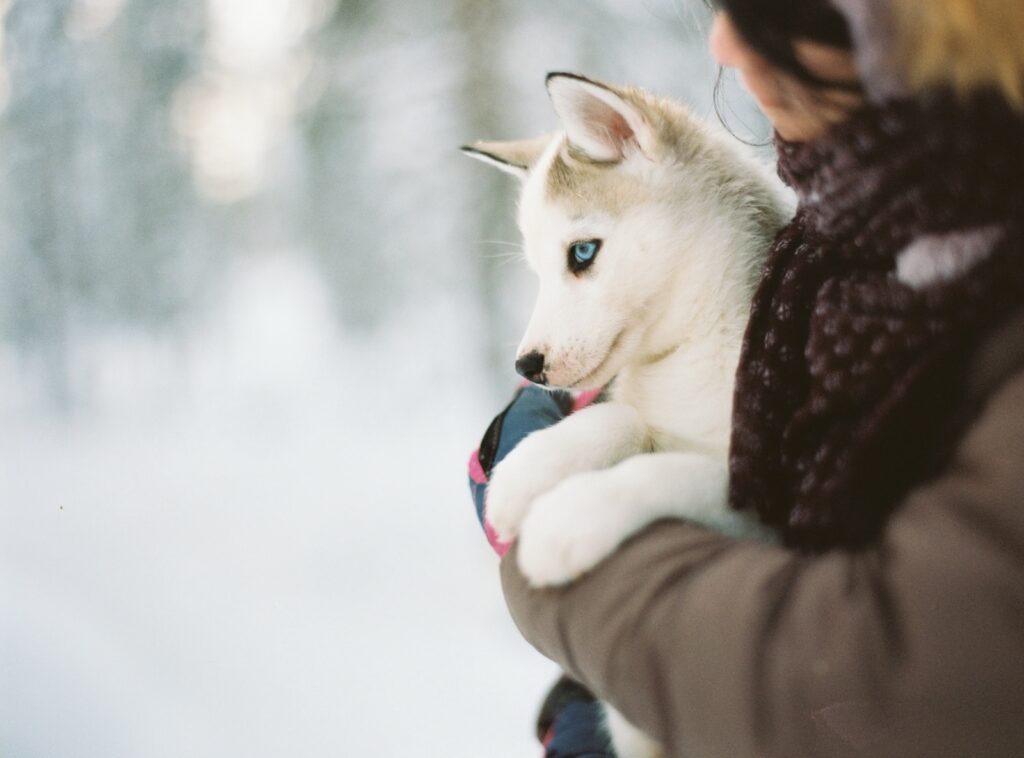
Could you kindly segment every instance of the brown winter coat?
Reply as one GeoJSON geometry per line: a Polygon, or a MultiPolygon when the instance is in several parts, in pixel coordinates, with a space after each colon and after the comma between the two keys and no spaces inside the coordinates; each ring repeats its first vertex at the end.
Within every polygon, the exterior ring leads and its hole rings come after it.
{"type": "Polygon", "coordinates": [[[986,336],[969,362],[967,402],[976,414],[941,473],[907,494],[878,540],[860,551],[834,550],[811,556],[773,547],[737,542],[680,522],[660,522],[636,538],[589,575],[563,590],[531,590],[517,569],[515,549],[501,563],[505,595],[515,621],[528,641],[665,745],[672,756],[812,758],[816,756],[963,756],[972,758],[1024,756],[1024,311],[1019,311],[986,336]]]}

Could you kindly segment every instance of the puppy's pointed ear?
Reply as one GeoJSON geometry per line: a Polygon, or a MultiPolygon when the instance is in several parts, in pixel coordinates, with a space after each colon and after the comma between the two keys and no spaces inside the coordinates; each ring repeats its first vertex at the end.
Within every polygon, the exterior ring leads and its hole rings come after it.
{"type": "Polygon", "coordinates": [[[565,129],[569,142],[593,160],[600,162],[618,162],[624,158],[628,150],[636,148],[649,157],[656,152],[657,136],[641,106],[627,99],[612,87],[570,73],[550,73],[547,78],[547,87],[555,110],[565,129]]]}
{"type": "Polygon", "coordinates": [[[545,135],[538,138],[514,141],[482,141],[461,147],[462,152],[472,157],[495,166],[524,180],[552,140],[551,135],[545,135]]]}

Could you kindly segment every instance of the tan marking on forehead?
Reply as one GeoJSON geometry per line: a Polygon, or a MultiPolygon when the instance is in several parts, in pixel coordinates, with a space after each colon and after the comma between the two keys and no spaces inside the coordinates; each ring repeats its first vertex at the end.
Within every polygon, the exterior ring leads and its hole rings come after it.
{"type": "Polygon", "coordinates": [[[546,198],[550,201],[566,205],[573,211],[581,215],[588,212],[599,211],[614,215],[621,215],[628,207],[642,201],[644,188],[638,180],[615,171],[616,163],[594,162],[568,145],[563,145],[555,155],[548,169],[547,177],[546,198]]]}

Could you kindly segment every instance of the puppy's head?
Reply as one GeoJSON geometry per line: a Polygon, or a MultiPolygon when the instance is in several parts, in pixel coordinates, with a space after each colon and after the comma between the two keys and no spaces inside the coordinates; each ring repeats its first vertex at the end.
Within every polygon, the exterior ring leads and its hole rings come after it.
{"type": "Polygon", "coordinates": [[[518,211],[527,262],[540,278],[537,304],[518,350],[516,369],[532,382],[578,389],[603,386],[624,367],[652,350],[647,337],[652,323],[663,315],[663,294],[679,266],[678,168],[681,164],[680,146],[687,143],[680,131],[699,129],[682,111],[637,90],[609,86],[571,74],[549,74],[548,91],[564,132],[530,140],[506,142],[479,142],[462,150],[519,177],[523,183],[518,211]]]}

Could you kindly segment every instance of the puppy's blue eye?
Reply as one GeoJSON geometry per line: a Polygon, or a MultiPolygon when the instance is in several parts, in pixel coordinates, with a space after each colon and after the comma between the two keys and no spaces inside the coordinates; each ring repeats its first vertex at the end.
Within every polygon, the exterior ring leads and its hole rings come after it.
{"type": "Polygon", "coordinates": [[[568,262],[570,270],[574,273],[578,273],[583,271],[589,267],[593,263],[602,244],[601,240],[594,239],[576,242],[570,245],[568,250],[569,256],[568,262]]]}
{"type": "Polygon", "coordinates": [[[591,261],[597,253],[597,244],[591,241],[574,244],[573,249],[574,259],[579,263],[586,263],[591,261]]]}

